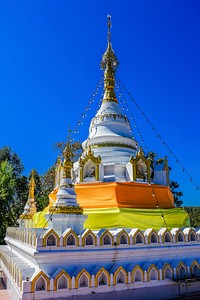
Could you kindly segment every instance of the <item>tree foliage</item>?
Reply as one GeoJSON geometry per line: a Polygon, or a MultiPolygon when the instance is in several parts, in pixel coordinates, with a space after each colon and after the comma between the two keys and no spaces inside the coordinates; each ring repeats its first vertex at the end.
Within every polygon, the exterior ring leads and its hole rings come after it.
{"type": "Polygon", "coordinates": [[[15,188],[16,184],[15,179],[13,175],[13,169],[11,164],[7,161],[4,161],[0,162],[0,243],[2,244],[4,240],[5,233],[7,226],[9,226],[16,222],[15,217],[13,214],[13,205],[15,192],[15,188]]]}
{"type": "Polygon", "coordinates": [[[33,174],[35,182],[35,199],[38,211],[42,211],[48,204],[49,200],[49,195],[54,188],[55,168],[53,165],[52,167],[47,170],[47,172],[43,175],[39,175],[36,169],[32,170],[32,171],[28,176],[29,181],[32,175],[33,174]]]}
{"type": "Polygon", "coordinates": [[[0,243],[3,243],[4,239],[5,233],[7,226],[14,226],[17,224],[17,220],[22,212],[27,199],[28,191],[28,184],[26,176],[21,175],[24,168],[20,158],[10,147],[6,146],[0,149],[0,243]]]}
{"type": "Polygon", "coordinates": [[[188,212],[190,218],[190,222],[192,227],[196,228],[200,227],[200,207],[196,207],[188,206],[183,208],[188,212]]]}

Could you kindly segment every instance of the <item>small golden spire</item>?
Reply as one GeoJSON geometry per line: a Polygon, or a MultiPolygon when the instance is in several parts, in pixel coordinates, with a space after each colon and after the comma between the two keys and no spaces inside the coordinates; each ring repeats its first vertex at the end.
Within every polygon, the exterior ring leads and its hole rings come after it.
{"type": "Polygon", "coordinates": [[[101,67],[104,71],[104,93],[103,102],[108,101],[112,101],[117,103],[117,100],[114,89],[115,83],[115,73],[119,63],[116,57],[112,48],[111,39],[111,26],[112,28],[111,21],[111,16],[109,15],[107,16],[108,20],[107,26],[108,28],[108,32],[107,36],[108,44],[107,48],[104,54],[103,55],[101,63],[101,67]]]}
{"type": "Polygon", "coordinates": [[[35,184],[34,175],[34,171],[32,170],[31,174],[31,178],[29,184],[29,199],[34,199],[34,194],[35,184]]]}

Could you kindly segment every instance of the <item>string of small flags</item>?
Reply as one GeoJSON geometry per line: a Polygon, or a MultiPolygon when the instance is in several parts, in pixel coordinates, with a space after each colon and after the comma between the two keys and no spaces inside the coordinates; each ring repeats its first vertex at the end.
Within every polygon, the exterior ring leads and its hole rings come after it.
{"type": "Polygon", "coordinates": [[[119,83],[123,88],[126,92],[127,94],[135,105],[138,110],[139,110],[141,114],[149,125],[150,125],[151,129],[155,132],[158,139],[160,139],[161,143],[167,148],[169,154],[173,156],[176,162],[180,167],[183,173],[184,172],[189,177],[189,181],[193,183],[195,185],[196,189],[196,190],[200,190],[200,186],[198,185],[196,181],[189,172],[184,166],[178,158],[177,156],[172,150],[159,133],[158,131],[149,119],[145,114],[136,101],[127,89],[122,82],[118,76],[117,78],[119,83]]]}
{"type": "MultiPolygon", "coordinates": [[[[116,84],[116,89],[119,93],[119,101],[123,106],[122,105],[122,110],[125,110],[125,108],[127,113],[128,111],[130,118],[132,124],[133,122],[133,127],[137,130],[137,134],[141,141],[142,142],[140,142],[143,147],[144,152],[147,153],[148,153],[148,148],[145,142],[138,125],[135,118],[134,117],[131,111],[127,101],[122,92],[122,90],[119,84],[116,84]],[[126,108],[124,106],[125,104],[126,108]]],[[[127,116],[126,113],[125,116],[127,116]]]]}

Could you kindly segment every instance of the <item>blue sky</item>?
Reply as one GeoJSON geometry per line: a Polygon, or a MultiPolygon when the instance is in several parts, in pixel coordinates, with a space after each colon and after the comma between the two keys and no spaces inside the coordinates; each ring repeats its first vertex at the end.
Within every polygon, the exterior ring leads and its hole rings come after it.
{"type": "MultiPolygon", "coordinates": [[[[7,0],[0,4],[0,117],[0,146],[9,145],[20,156],[25,167],[25,174],[29,173],[32,168],[36,168],[40,173],[44,173],[55,161],[57,154],[52,148],[54,142],[66,140],[68,127],[73,129],[88,103],[102,75],[99,64],[106,47],[106,21],[107,14],[112,15],[112,44],[120,64],[117,74],[143,111],[184,166],[199,185],[200,124],[199,120],[200,78],[200,4],[199,0],[135,1],[131,0],[71,1],[11,1],[7,0]]],[[[169,152],[139,112],[128,96],[124,93],[132,114],[137,122],[139,129],[149,150],[153,150],[161,156],[168,155],[169,164],[172,168],[171,177],[180,183],[180,189],[184,194],[184,205],[199,205],[200,193],[169,152]]],[[[87,136],[90,119],[95,113],[101,94],[95,96],[95,101],[88,116],[84,118],[84,122],[75,138],[83,141],[87,136]]],[[[136,129],[133,125],[134,136],[141,142],[136,129]]]]}

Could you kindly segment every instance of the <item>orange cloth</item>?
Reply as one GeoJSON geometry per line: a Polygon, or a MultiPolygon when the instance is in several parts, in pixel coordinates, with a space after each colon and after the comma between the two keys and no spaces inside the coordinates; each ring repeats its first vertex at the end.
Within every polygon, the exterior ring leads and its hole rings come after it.
{"type": "Polygon", "coordinates": [[[154,184],[131,182],[113,182],[111,183],[83,183],[75,185],[75,189],[77,196],[77,200],[80,205],[83,209],[94,208],[152,208],[156,208],[157,204],[161,208],[174,208],[174,198],[172,193],[168,187],[154,184]]]}

